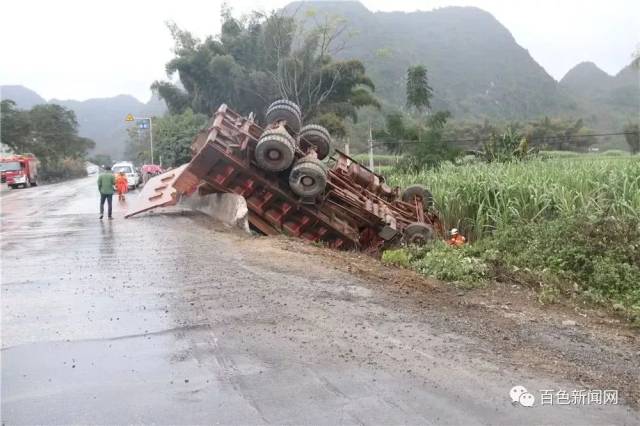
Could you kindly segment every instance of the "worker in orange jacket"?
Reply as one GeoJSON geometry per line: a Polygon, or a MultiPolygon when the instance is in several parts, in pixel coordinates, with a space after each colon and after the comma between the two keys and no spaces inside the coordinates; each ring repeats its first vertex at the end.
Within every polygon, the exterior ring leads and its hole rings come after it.
{"type": "Polygon", "coordinates": [[[115,183],[116,189],[118,193],[119,201],[125,201],[125,195],[124,195],[128,190],[128,181],[126,176],[124,172],[120,172],[116,178],[115,183]]]}
{"type": "Polygon", "coordinates": [[[447,242],[448,244],[457,247],[463,246],[466,241],[466,238],[462,235],[459,232],[457,228],[453,228],[450,232],[451,237],[450,238],[447,242]]]}

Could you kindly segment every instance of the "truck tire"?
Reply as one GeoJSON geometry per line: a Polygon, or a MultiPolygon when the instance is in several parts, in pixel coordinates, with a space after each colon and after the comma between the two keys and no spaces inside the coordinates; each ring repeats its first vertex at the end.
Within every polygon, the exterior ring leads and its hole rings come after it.
{"type": "Polygon", "coordinates": [[[296,162],[292,168],[289,178],[289,186],[294,193],[301,197],[315,197],[324,192],[327,182],[327,171],[325,166],[319,159],[312,157],[303,157],[296,162]]]}
{"type": "Polygon", "coordinates": [[[430,209],[433,205],[433,197],[431,193],[427,188],[423,186],[418,184],[414,184],[407,187],[403,192],[401,197],[402,201],[409,203],[413,203],[415,198],[418,197],[422,199],[424,209],[430,209]]]}
{"type": "Polygon", "coordinates": [[[301,109],[300,109],[299,105],[292,101],[285,99],[280,99],[271,103],[268,108],[269,109],[275,106],[276,105],[286,105],[291,107],[296,110],[297,114],[301,117],[302,117],[301,109]]]}
{"type": "Polygon", "coordinates": [[[33,187],[38,186],[37,177],[38,176],[34,177],[34,179],[31,183],[32,188],[33,187]]]}
{"type": "Polygon", "coordinates": [[[328,156],[331,150],[331,137],[329,131],[322,126],[314,124],[306,125],[301,128],[299,136],[300,140],[304,139],[308,143],[316,148],[316,152],[318,159],[322,160],[328,156]]]}
{"type": "Polygon", "coordinates": [[[273,172],[277,172],[282,171],[290,167],[294,159],[295,149],[295,141],[292,136],[285,132],[274,130],[263,132],[257,144],[254,155],[257,163],[259,167],[266,171],[273,172]]]}
{"type": "Polygon", "coordinates": [[[408,225],[405,229],[403,234],[403,238],[406,244],[415,244],[419,245],[427,242],[433,240],[435,233],[433,227],[427,224],[419,222],[415,222],[408,225]]]}
{"type": "Polygon", "coordinates": [[[266,115],[266,121],[268,124],[272,124],[276,122],[282,121],[286,122],[286,126],[296,135],[300,130],[301,124],[301,116],[297,109],[287,104],[273,104],[268,109],[266,115]]]}

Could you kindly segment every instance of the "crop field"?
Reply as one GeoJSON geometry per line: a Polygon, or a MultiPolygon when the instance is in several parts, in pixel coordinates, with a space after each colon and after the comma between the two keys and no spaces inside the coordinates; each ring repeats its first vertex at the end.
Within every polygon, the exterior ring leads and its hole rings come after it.
{"type": "Polygon", "coordinates": [[[446,222],[447,227],[463,228],[472,239],[477,239],[501,227],[524,221],[538,221],[578,215],[600,216],[607,215],[622,218],[640,218],[640,158],[628,156],[583,156],[563,158],[535,159],[523,162],[505,163],[478,163],[458,166],[448,163],[438,169],[414,174],[387,174],[391,184],[404,187],[417,182],[432,190],[436,205],[446,222]]]}
{"type": "Polygon", "coordinates": [[[524,161],[505,163],[472,163],[463,165],[445,164],[437,169],[413,173],[389,172],[387,177],[391,184],[403,187],[415,183],[423,184],[432,191],[436,207],[448,228],[458,227],[471,243],[460,249],[452,248],[443,243],[437,242],[425,248],[407,248],[385,252],[382,260],[418,270],[426,275],[468,286],[483,285],[497,279],[524,283],[538,289],[541,303],[553,303],[565,296],[581,303],[597,303],[619,312],[640,326],[640,157],[627,155],[555,155],[551,154],[524,161]]]}

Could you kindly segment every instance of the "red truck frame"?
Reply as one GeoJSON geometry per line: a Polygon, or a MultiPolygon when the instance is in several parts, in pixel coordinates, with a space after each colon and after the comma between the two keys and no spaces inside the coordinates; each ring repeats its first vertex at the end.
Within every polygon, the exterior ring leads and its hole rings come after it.
{"type": "Polygon", "coordinates": [[[209,128],[197,135],[192,145],[192,159],[189,163],[151,179],[143,189],[136,203],[128,212],[127,217],[158,207],[177,203],[181,196],[191,194],[197,191],[201,194],[225,192],[239,194],[247,200],[250,224],[265,234],[270,235],[282,233],[316,242],[322,242],[334,248],[377,252],[384,246],[402,241],[420,243],[443,234],[442,226],[434,209],[431,194],[420,186],[411,186],[401,193],[399,188],[389,188],[382,176],[373,172],[338,149],[322,163],[317,157],[328,155],[328,145],[317,143],[308,135],[318,135],[318,125],[306,126],[314,132],[300,130],[299,122],[290,127],[295,118],[274,114],[275,118],[266,129],[255,123],[252,116],[244,117],[223,104],[214,115],[209,128]],[[293,154],[292,165],[279,170],[264,163],[282,164],[282,155],[289,156],[289,148],[293,154]],[[294,146],[283,149],[289,139],[294,140],[294,146]],[[264,145],[275,148],[276,152],[263,149],[264,145]],[[305,183],[312,189],[311,193],[305,192],[305,183]]]}

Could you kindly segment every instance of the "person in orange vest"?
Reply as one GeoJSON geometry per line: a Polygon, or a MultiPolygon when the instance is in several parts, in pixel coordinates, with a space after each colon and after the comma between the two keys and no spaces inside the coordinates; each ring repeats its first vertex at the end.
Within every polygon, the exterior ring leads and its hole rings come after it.
{"type": "Polygon", "coordinates": [[[466,238],[462,235],[459,232],[457,228],[453,228],[450,232],[451,237],[450,238],[447,242],[448,244],[457,247],[463,246],[466,241],[466,238]]]}
{"type": "Polygon", "coordinates": [[[125,201],[125,195],[124,195],[128,190],[128,181],[126,176],[124,172],[120,172],[116,178],[115,184],[117,192],[118,192],[119,201],[125,201]]]}

